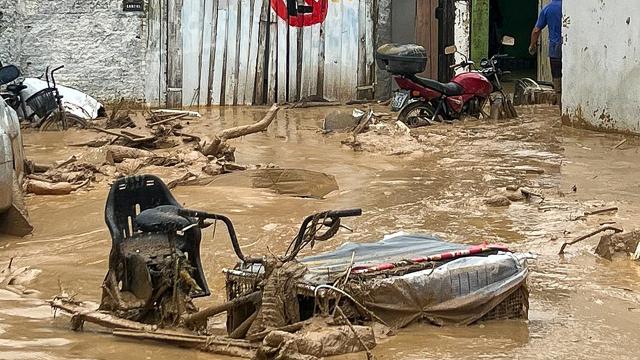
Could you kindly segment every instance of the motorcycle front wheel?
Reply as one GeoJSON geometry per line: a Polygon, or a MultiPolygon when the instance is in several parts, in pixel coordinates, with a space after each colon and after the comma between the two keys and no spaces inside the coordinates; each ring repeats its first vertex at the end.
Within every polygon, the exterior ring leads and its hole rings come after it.
{"type": "MultiPolygon", "coordinates": [[[[411,128],[412,128],[434,124],[433,117],[434,119],[435,110],[431,104],[423,101],[416,101],[405,106],[400,112],[397,119],[411,128]]],[[[436,115],[435,122],[441,122],[440,117],[436,115]]]]}

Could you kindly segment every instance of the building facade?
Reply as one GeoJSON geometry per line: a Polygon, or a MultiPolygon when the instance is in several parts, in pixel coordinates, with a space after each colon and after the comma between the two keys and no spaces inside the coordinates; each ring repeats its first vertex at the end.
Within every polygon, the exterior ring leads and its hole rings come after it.
{"type": "Polygon", "coordinates": [[[563,109],[565,122],[572,125],[600,130],[640,133],[640,103],[637,98],[640,91],[640,2],[633,0],[606,1],[596,0],[582,0],[580,1],[564,1],[563,89],[563,109]]]}

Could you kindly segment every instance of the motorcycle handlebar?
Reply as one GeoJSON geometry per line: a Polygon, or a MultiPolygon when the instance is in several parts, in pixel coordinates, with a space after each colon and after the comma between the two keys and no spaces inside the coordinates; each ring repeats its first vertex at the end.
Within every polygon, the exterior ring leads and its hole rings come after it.
{"type": "MultiPolygon", "coordinates": [[[[233,224],[230,219],[222,215],[209,213],[201,211],[186,209],[179,209],[178,212],[179,216],[195,218],[201,221],[208,219],[221,220],[226,226],[230,236],[232,245],[237,257],[246,263],[257,263],[262,261],[262,258],[250,258],[244,255],[238,241],[236,233],[233,224]]],[[[358,216],[362,215],[362,209],[357,208],[355,209],[350,209],[329,211],[309,216],[304,220],[297,237],[296,245],[299,245],[303,239],[304,233],[307,229],[308,224],[316,217],[338,218],[358,216]]],[[[290,254],[291,258],[295,257],[295,254],[290,254]]]]}
{"type": "Polygon", "coordinates": [[[327,214],[328,217],[350,217],[361,216],[362,214],[362,209],[358,208],[353,208],[355,209],[347,209],[343,210],[329,211],[327,214]]]}

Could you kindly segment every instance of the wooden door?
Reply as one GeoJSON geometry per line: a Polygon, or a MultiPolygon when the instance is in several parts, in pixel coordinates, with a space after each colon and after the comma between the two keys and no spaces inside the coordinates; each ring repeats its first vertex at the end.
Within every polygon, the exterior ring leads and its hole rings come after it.
{"type": "Polygon", "coordinates": [[[416,38],[416,43],[422,46],[426,49],[428,56],[428,61],[426,70],[419,75],[433,79],[438,79],[438,61],[439,53],[438,30],[438,21],[436,17],[436,10],[438,6],[438,0],[416,0],[416,16],[415,20],[416,38]]]}

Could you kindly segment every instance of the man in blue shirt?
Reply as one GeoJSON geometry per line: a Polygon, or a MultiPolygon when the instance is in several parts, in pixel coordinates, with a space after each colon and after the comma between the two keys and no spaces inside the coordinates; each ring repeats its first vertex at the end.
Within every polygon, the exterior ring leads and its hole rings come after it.
{"type": "Polygon", "coordinates": [[[551,0],[551,2],[544,7],[540,13],[539,17],[531,35],[531,41],[529,50],[532,55],[536,53],[539,37],[542,30],[548,26],[549,30],[549,54],[554,87],[558,97],[558,102],[561,107],[562,51],[562,0],[551,0]]]}

